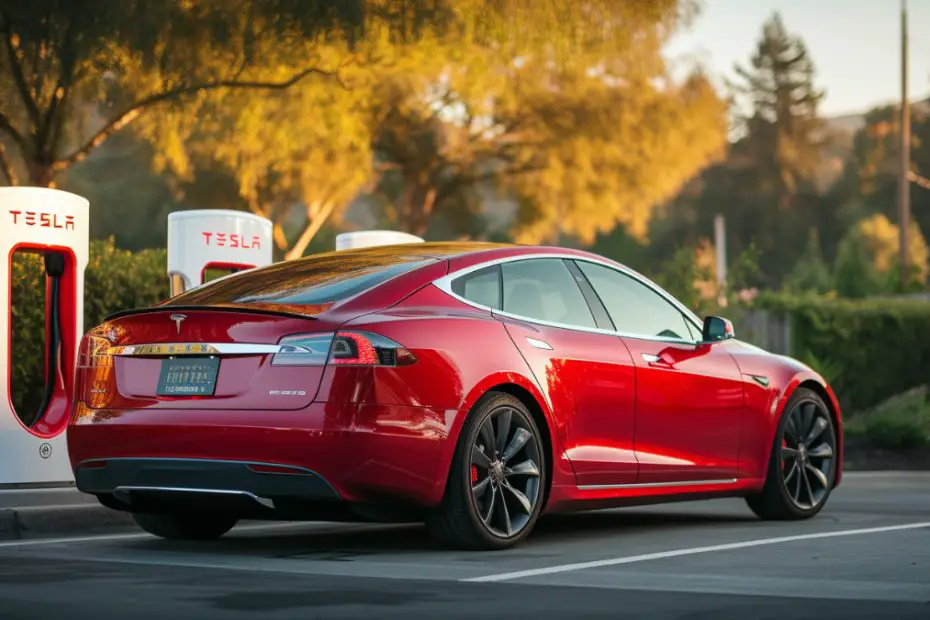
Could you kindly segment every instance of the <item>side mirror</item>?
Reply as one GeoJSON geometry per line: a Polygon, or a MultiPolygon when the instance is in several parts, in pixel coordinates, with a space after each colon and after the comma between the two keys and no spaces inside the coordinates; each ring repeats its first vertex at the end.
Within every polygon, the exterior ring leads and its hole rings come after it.
{"type": "Polygon", "coordinates": [[[734,338],[735,334],[733,324],[728,320],[724,318],[716,316],[709,316],[704,319],[702,331],[702,335],[704,342],[715,342],[724,340],[734,338]]]}

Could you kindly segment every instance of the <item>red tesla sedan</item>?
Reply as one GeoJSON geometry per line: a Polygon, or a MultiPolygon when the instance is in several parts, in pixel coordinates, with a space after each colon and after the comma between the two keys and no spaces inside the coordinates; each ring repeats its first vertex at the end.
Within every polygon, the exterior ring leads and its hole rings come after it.
{"type": "Polygon", "coordinates": [[[625,266],[587,252],[556,248],[467,243],[426,243],[326,253],[235,274],[198,287],[157,306],[115,314],[86,335],[81,343],[77,388],[68,441],[77,487],[110,508],[131,512],[142,529],[164,538],[209,539],[220,537],[241,519],[423,521],[441,542],[464,549],[506,548],[527,537],[541,513],[742,495],[755,513],[764,519],[803,519],[818,513],[841,478],[841,417],[837,400],[824,379],[805,365],[736,340],[730,322],[714,316],[701,320],[657,285],[625,266]]]}

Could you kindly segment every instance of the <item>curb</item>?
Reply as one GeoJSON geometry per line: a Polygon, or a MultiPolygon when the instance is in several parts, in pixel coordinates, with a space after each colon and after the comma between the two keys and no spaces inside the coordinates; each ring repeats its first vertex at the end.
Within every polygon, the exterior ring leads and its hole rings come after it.
{"type": "Polygon", "coordinates": [[[112,510],[99,505],[74,504],[70,505],[23,507],[0,509],[0,540],[12,540],[50,536],[58,536],[76,534],[84,535],[89,534],[112,533],[116,530],[124,530],[135,526],[131,514],[112,510]]]}

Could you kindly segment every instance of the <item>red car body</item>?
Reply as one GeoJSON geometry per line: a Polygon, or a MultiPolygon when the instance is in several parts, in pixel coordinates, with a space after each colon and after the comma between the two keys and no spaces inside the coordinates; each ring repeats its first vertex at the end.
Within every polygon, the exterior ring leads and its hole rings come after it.
{"type": "MultiPolygon", "coordinates": [[[[709,343],[628,337],[617,329],[575,329],[522,318],[472,303],[451,292],[448,282],[476,267],[532,258],[588,261],[649,282],[620,264],[586,252],[568,249],[484,244],[419,244],[331,253],[240,273],[200,287],[158,306],[116,314],[88,333],[82,342],[68,445],[78,487],[116,509],[132,509],[131,492],[153,505],[177,491],[217,491],[242,494],[241,515],[260,518],[408,518],[442,503],[462,426],[479,398],[493,390],[512,394],[527,406],[542,434],[548,475],[542,512],[611,507],[674,500],[747,495],[763,488],[781,412],[799,386],[815,391],[828,406],[837,433],[834,486],[840,483],[842,455],[840,406],[829,385],[808,366],[732,339],[709,343]],[[271,362],[283,338],[316,333],[369,333],[392,340],[411,361],[392,365],[337,364],[278,366],[271,362]],[[156,391],[169,344],[181,356],[208,345],[220,364],[211,396],[159,396],[156,391]],[[293,304],[287,296],[308,282],[350,281],[369,264],[405,267],[338,300],[293,304]],[[237,293],[239,302],[210,302],[211,295],[228,296],[237,293]],[[265,273],[274,275],[271,293],[261,287],[265,273]],[[257,301],[247,298],[255,289],[266,295],[257,301]]],[[[697,319],[688,312],[688,330],[697,319]]]]}

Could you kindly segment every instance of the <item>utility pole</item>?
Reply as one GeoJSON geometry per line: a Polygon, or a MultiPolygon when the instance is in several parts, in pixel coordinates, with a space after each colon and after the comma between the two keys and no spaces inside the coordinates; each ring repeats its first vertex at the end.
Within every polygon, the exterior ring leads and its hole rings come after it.
{"type": "Polygon", "coordinates": [[[908,50],[907,9],[906,0],[901,0],[901,129],[899,185],[899,195],[900,259],[900,285],[902,292],[906,286],[909,273],[908,248],[908,238],[910,215],[910,181],[909,177],[910,161],[910,109],[908,97],[908,50]]]}
{"type": "Polygon", "coordinates": [[[716,272],[719,295],[718,302],[722,307],[725,303],[726,295],[727,274],[725,220],[723,214],[717,214],[714,219],[715,256],[716,260],[716,272]]]}

